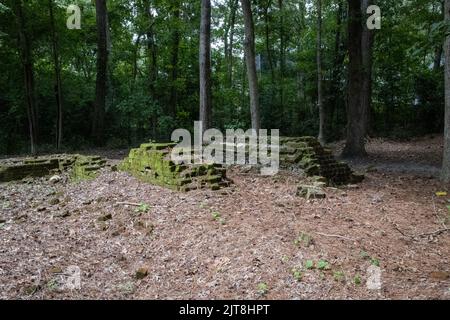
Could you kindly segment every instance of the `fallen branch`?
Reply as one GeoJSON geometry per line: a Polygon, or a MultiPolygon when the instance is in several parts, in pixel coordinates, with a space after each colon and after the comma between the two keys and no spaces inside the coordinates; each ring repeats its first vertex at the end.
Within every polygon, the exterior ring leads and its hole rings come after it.
{"type": "Polygon", "coordinates": [[[445,229],[440,229],[436,231],[428,233],[425,233],[414,236],[415,237],[421,237],[436,236],[442,234],[442,233],[450,231],[450,228],[443,228],[445,229]]]}
{"type": "Polygon", "coordinates": [[[351,238],[339,235],[329,234],[322,233],[316,232],[314,232],[318,235],[328,237],[337,238],[350,241],[356,241],[356,239],[351,238]]]}
{"type": "Polygon", "coordinates": [[[138,203],[124,202],[117,202],[116,205],[125,205],[139,207],[143,204],[142,203],[138,203]]]}

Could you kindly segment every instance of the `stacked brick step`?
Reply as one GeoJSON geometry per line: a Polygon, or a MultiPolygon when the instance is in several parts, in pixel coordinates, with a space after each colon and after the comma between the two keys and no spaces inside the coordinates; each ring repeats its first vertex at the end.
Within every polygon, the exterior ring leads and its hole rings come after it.
{"type": "Polygon", "coordinates": [[[353,173],[349,166],[344,162],[338,162],[334,157],[331,150],[322,147],[322,146],[315,137],[304,137],[288,138],[284,137],[280,139],[280,164],[284,167],[299,167],[309,176],[321,176],[327,179],[329,184],[338,185],[353,183],[358,183],[362,181],[364,177],[353,173]]]}

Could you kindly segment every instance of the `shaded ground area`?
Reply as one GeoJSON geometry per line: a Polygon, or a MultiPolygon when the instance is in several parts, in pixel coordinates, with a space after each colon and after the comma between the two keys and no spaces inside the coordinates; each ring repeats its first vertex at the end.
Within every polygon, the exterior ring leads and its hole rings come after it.
{"type": "MultiPolygon", "coordinates": [[[[387,170],[382,166],[376,171],[369,170],[365,181],[361,185],[326,189],[328,196],[325,200],[309,201],[296,197],[296,186],[304,178],[285,172],[275,177],[262,177],[243,170],[233,169],[228,174],[235,184],[233,188],[215,192],[206,189],[185,194],[142,183],[127,174],[106,170],[95,180],[71,184],[65,179],[55,185],[43,179],[0,185],[0,298],[41,298],[164,299],[327,299],[359,298],[382,299],[450,299],[450,232],[440,232],[448,218],[448,196],[436,197],[437,191],[450,191],[428,173],[404,173],[400,170],[387,170]],[[72,291],[61,286],[69,266],[79,267],[81,274],[81,288],[72,291]],[[370,290],[365,286],[370,265],[379,265],[382,270],[382,290],[370,290]],[[139,268],[143,279],[135,278],[139,268]]],[[[409,144],[370,142],[370,161],[391,164],[396,168],[402,165],[403,154],[417,154],[406,163],[438,166],[440,147],[437,139],[409,144]],[[421,149],[429,144],[432,149],[421,149]]],[[[359,167],[372,166],[372,162],[365,162],[359,167]]]]}
{"type": "MultiPolygon", "coordinates": [[[[408,173],[417,175],[438,177],[442,161],[443,147],[443,136],[431,135],[425,137],[412,139],[408,141],[399,142],[381,139],[373,139],[369,141],[366,147],[368,153],[368,157],[364,159],[350,161],[354,167],[361,169],[369,168],[369,170],[378,169],[389,172],[408,173]]],[[[344,146],[344,141],[331,146],[336,154],[340,154],[344,146]]]]}

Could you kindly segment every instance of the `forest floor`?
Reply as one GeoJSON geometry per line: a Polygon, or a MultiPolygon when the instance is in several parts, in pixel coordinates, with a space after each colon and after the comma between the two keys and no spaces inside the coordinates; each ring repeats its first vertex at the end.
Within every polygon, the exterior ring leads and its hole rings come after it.
{"type": "MultiPolygon", "coordinates": [[[[450,186],[441,184],[436,178],[442,149],[442,139],[428,137],[407,142],[373,140],[368,145],[369,159],[352,163],[357,169],[366,171],[366,179],[361,185],[326,189],[327,199],[308,201],[296,196],[296,186],[303,178],[285,171],[274,177],[263,177],[244,170],[232,169],[227,175],[235,182],[233,187],[219,191],[198,190],[184,194],[143,183],[125,173],[106,170],[95,180],[69,184],[67,175],[56,185],[44,178],[0,185],[0,299],[308,299],[450,299],[450,233],[442,230],[449,219],[448,196],[437,196],[436,192],[450,192],[450,186]],[[382,285],[381,290],[370,290],[366,285],[370,265],[380,265],[382,285]],[[70,266],[76,266],[81,271],[81,287],[74,290],[62,286],[71,272],[70,266]],[[128,203],[144,203],[140,207],[128,203]]],[[[126,152],[107,153],[114,162],[126,152]]],[[[343,144],[336,144],[335,149],[339,151],[343,144]]]]}

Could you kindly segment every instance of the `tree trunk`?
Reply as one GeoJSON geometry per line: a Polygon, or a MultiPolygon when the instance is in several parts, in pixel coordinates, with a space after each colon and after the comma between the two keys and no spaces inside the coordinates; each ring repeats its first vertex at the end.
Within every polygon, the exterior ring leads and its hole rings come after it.
{"type": "Polygon", "coordinates": [[[321,144],[326,144],[325,130],[326,114],[323,102],[322,87],[322,0],[317,0],[317,9],[318,11],[317,20],[317,78],[318,82],[317,83],[318,100],[317,101],[319,113],[319,134],[318,139],[321,144]]]}
{"type": "MultiPolygon", "coordinates": [[[[361,92],[361,109],[364,110],[366,118],[365,123],[365,128],[364,137],[368,136],[368,126],[370,122],[371,109],[372,93],[372,76],[373,54],[373,47],[375,34],[374,30],[369,30],[364,22],[363,24],[362,41],[362,66],[363,78],[361,92]]],[[[362,14],[365,15],[367,11],[368,6],[373,4],[376,2],[374,0],[370,1],[368,0],[362,0],[361,4],[362,6],[362,14]]]]}
{"type": "MultiPolygon", "coordinates": [[[[435,56],[433,66],[433,70],[436,72],[438,72],[441,66],[442,55],[443,53],[443,48],[442,44],[439,44],[435,49],[435,56]]],[[[445,3],[443,0],[441,6],[441,11],[443,18],[444,20],[445,18],[445,3]]]]}
{"type": "MultiPolygon", "coordinates": [[[[444,147],[443,164],[442,168],[441,177],[444,182],[450,182],[450,35],[447,35],[445,39],[444,52],[445,50],[445,120],[444,147]]],[[[448,24],[450,21],[450,0],[445,0],[445,20],[448,24]]]]}
{"type": "Polygon", "coordinates": [[[269,17],[269,13],[268,11],[271,5],[272,0],[269,0],[267,4],[264,8],[265,33],[266,50],[267,54],[267,59],[269,63],[269,65],[271,76],[271,80],[272,84],[271,88],[272,92],[275,86],[275,72],[272,54],[272,49],[270,43],[270,32],[269,17]]]}
{"type": "Polygon", "coordinates": [[[367,117],[361,99],[361,94],[363,77],[362,70],[363,57],[362,52],[362,13],[360,0],[348,0],[349,9],[348,20],[348,44],[349,56],[348,93],[347,128],[347,138],[346,145],[343,152],[343,157],[360,157],[366,155],[365,146],[366,123],[367,117]]]}
{"type": "Polygon", "coordinates": [[[245,53],[245,57],[247,68],[247,75],[249,83],[250,99],[250,105],[252,128],[258,131],[261,127],[260,122],[259,97],[258,82],[256,69],[255,54],[255,44],[254,27],[253,16],[251,7],[250,0],[241,0],[241,3],[244,16],[245,34],[244,49],[245,53]]]}
{"type": "Polygon", "coordinates": [[[173,30],[172,37],[170,64],[170,89],[169,108],[169,112],[171,116],[175,117],[177,112],[178,98],[177,82],[178,76],[179,53],[180,39],[179,21],[180,17],[180,3],[178,0],[174,2],[172,10],[173,10],[173,17],[176,25],[173,30]]]}
{"type": "Polygon", "coordinates": [[[200,53],[199,57],[200,77],[200,119],[203,123],[203,130],[205,131],[212,127],[212,121],[211,80],[211,0],[201,0],[201,15],[200,38],[200,53]]]}
{"type": "MultiPolygon", "coordinates": [[[[153,102],[156,102],[158,98],[157,98],[155,86],[156,86],[158,70],[157,57],[157,49],[155,41],[155,36],[154,25],[155,23],[152,11],[150,0],[144,0],[144,14],[146,18],[147,22],[147,28],[146,32],[147,44],[148,66],[148,78],[149,94],[153,102]]],[[[157,140],[158,115],[157,110],[153,110],[150,121],[152,128],[152,139],[157,140]]]]}
{"type": "Polygon", "coordinates": [[[51,26],[52,42],[52,50],[54,63],[55,79],[55,97],[57,105],[57,111],[56,134],[56,147],[58,151],[60,150],[62,141],[62,112],[63,108],[62,95],[61,67],[59,52],[59,48],[58,39],[56,32],[54,16],[53,5],[53,0],[48,0],[49,9],[51,26]]]}
{"type": "Polygon", "coordinates": [[[234,59],[233,55],[234,43],[235,25],[236,19],[236,11],[238,7],[238,1],[240,0],[232,0],[232,4],[230,16],[230,30],[227,54],[227,63],[228,67],[227,72],[227,76],[229,87],[229,88],[233,88],[233,71],[234,59]]]}
{"type": "Polygon", "coordinates": [[[22,0],[16,0],[14,3],[14,9],[18,25],[19,41],[19,51],[23,67],[24,83],[26,100],[28,123],[30,139],[30,148],[31,154],[36,154],[37,136],[37,117],[34,87],[34,74],[32,57],[31,52],[31,46],[28,34],[26,32],[25,20],[22,4],[22,0]]]}
{"type": "Polygon", "coordinates": [[[280,104],[279,106],[280,110],[279,115],[280,113],[280,126],[283,122],[284,118],[284,82],[286,61],[285,54],[285,36],[283,4],[283,0],[278,0],[279,18],[280,16],[279,22],[280,44],[279,52],[280,58],[279,56],[280,62],[280,73],[279,77],[280,81],[279,86],[279,92],[280,104]]]}
{"type": "Polygon", "coordinates": [[[95,98],[92,132],[94,141],[97,146],[102,146],[105,141],[105,112],[106,106],[107,84],[108,47],[107,32],[107,11],[106,0],[96,0],[96,14],[97,36],[97,68],[95,98]]]}
{"type": "Polygon", "coordinates": [[[334,59],[332,73],[332,86],[333,90],[332,94],[333,98],[329,106],[328,115],[329,121],[325,123],[325,134],[329,139],[329,135],[334,129],[333,123],[338,122],[338,118],[339,116],[338,111],[339,103],[341,95],[340,85],[341,79],[341,69],[343,65],[345,57],[345,53],[342,52],[342,29],[343,11],[344,11],[343,7],[344,5],[343,0],[339,0],[337,13],[336,20],[337,29],[335,37],[334,59]]]}

